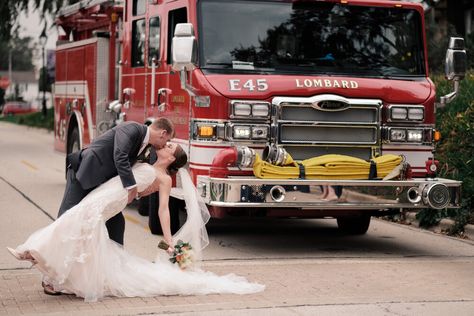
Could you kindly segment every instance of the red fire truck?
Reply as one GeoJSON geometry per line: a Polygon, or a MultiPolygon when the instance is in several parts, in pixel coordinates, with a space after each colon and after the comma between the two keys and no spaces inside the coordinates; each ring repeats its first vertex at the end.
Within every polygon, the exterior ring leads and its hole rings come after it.
{"type": "Polygon", "coordinates": [[[446,57],[446,77],[454,82],[454,91],[436,103],[434,83],[429,79],[423,7],[415,3],[388,0],[264,1],[226,0],[135,0],[125,1],[86,0],[61,9],[56,21],[63,33],[59,38],[56,51],[55,116],[55,149],[68,153],[83,147],[109,128],[125,120],[147,123],[160,116],[171,118],[177,128],[174,140],[188,151],[190,172],[213,217],[233,215],[312,218],[337,217],[339,228],[348,233],[361,234],[366,232],[371,218],[407,209],[438,209],[459,207],[461,200],[461,182],[437,177],[437,163],[432,157],[439,135],[435,128],[436,105],[445,105],[455,97],[465,71],[466,59],[463,38],[451,38],[446,57]],[[394,180],[374,178],[357,180],[259,179],[253,175],[251,166],[256,152],[275,163],[289,153],[296,160],[328,154],[343,154],[367,160],[385,154],[403,155],[405,161],[401,176],[394,180]]]}

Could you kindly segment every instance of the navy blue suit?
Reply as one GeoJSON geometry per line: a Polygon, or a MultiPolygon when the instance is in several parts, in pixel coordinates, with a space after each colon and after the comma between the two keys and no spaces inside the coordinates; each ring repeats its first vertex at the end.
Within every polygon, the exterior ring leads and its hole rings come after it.
{"type": "MultiPolygon", "coordinates": [[[[80,151],[70,154],[67,158],[67,181],[64,196],[58,213],[58,217],[81,201],[88,193],[101,184],[118,175],[119,175],[124,187],[128,187],[136,184],[131,167],[137,161],[137,157],[147,131],[147,126],[133,122],[125,122],[109,130],[94,140],[88,147],[80,151]]],[[[118,243],[123,244],[125,221],[122,213],[120,212],[106,222],[110,238],[118,243]]]]}

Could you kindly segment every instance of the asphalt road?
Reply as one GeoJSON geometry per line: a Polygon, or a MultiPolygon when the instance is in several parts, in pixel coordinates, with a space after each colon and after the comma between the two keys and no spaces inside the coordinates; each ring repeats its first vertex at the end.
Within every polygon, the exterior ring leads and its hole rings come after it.
{"type": "MultiPolygon", "coordinates": [[[[267,285],[266,291],[253,297],[227,296],[214,296],[195,300],[188,298],[177,307],[172,298],[157,300],[157,305],[126,303],[122,300],[117,309],[108,309],[108,314],[133,315],[137,314],[171,312],[175,313],[220,315],[224,312],[230,315],[265,314],[286,315],[340,314],[415,315],[443,315],[450,313],[457,315],[474,315],[474,243],[379,220],[373,220],[367,234],[355,237],[340,235],[335,220],[265,219],[230,218],[225,220],[213,220],[207,225],[211,243],[205,251],[204,268],[219,273],[233,272],[267,285]]],[[[36,304],[28,305],[33,309],[21,309],[27,302],[16,298],[24,288],[21,280],[30,280],[32,293],[41,298],[41,304],[47,304],[36,285],[38,274],[25,263],[17,261],[2,249],[20,244],[33,231],[51,222],[56,216],[64,188],[64,155],[53,150],[53,133],[0,122],[0,280],[0,315],[16,312],[25,314],[38,312],[36,304]],[[16,292],[10,288],[23,287],[16,292]]],[[[128,251],[152,260],[156,254],[160,236],[151,235],[147,227],[147,218],[139,215],[133,207],[125,210],[126,228],[125,246],[128,251]]],[[[77,312],[77,305],[86,310],[88,305],[81,306],[80,300],[75,301],[59,299],[60,311],[77,312]]],[[[44,310],[49,314],[56,313],[57,304],[44,310]]],[[[89,314],[103,314],[90,306],[89,314]]]]}

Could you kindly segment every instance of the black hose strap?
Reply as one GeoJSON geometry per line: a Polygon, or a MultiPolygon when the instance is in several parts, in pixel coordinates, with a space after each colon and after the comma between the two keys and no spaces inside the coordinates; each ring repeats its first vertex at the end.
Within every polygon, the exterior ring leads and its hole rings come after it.
{"type": "Polygon", "coordinates": [[[299,179],[305,179],[306,177],[305,170],[305,166],[303,164],[299,163],[298,162],[299,170],[299,179]]]}
{"type": "Polygon", "coordinates": [[[370,180],[376,179],[377,177],[377,168],[376,164],[372,159],[370,162],[369,179],[370,180]]]}

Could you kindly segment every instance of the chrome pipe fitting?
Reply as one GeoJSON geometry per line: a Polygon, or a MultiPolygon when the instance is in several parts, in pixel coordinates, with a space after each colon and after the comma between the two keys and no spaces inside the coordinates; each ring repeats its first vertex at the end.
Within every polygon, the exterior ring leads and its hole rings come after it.
{"type": "Polygon", "coordinates": [[[435,209],[442,209],[447,207],[450,201],[450,193],[448,188],[445,184],[437,183],[435,184],[427,185],[423,190],[422,197],[424,203],[435,209]]]}
{"type": "Polygon", "coordinates": [[[276,185],[278,186],[274,186],[271,188],[269,193],[272,200],[276,202],[280,202],[284,201],[286,193],[286,191],[282,186],[276,185]]]}
{"type": "Polygon", "coordinates": [[[411,187],[407,192],[407,198],[410,203],[416,204],[420,202],[422,198],[420,193],[417,187],[411,187]]]}
{"type": "Polygon", "coordinates": [[[255,160],[256,155],[255,150],[245,146],[241,146],[243,147],[237,147],[237,158],[236,163],[238,167],[244,168],[253,167],[255,160]]]}
{"type": "Polygon", "coordinates": [[[274,165],[280,166],[283,165],[286,160],[288,156],[288,154],[284,148],[282,147],[277,146],[274,144],[269,144],[271,145],[267,145],[262,154],[262,159],[274,165]]]}

